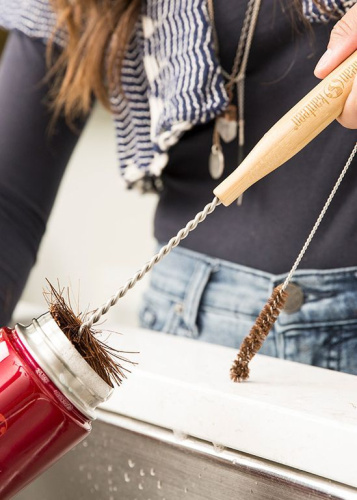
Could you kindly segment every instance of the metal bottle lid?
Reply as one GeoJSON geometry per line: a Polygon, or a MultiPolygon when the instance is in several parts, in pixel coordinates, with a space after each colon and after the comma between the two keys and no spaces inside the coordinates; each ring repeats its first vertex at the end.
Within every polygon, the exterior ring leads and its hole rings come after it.
{"type": "Polygon", "coordinates": [[[62,331],[49,312],[34,320],[27,326],[16,324],[15,329],[27,350],[51,380],[71,403],[86,416],[93,420],[95,416],[94,408],[108,399],[113,390],[89,365],[62,331]]]}

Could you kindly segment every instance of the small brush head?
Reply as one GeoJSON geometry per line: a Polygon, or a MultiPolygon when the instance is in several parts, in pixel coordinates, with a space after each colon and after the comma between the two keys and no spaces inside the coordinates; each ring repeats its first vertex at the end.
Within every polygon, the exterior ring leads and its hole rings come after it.
{"type": "Polygon", "coordinates": [[[79,330],[87,314],[75,314],[72,309],[69,297],[69,292],[67,289],[67,302],[64,298],[64,289],[57,290],[47,279],[49,290],[45,291],[44,295],[49,307],[49,311],[59,327],[90,366],[107,384],[113,387],[113,383],[120,385],[126,376],[126,372],[131,372],[120,364],[125,363],[136,364],[121,355],[126,352],[116,350],[97,338],[101,331],[92,329],[85,327],[79,336],[79,330]]]}
{"type": "Polygon", "coordinates": [[[286,302],[288,295],[282,288],[282,285],[275,288],[268,302],[264,307],[250,331],[241,344],[240,349],[230,371],[230,377],[235,382],[239,382],[248,379],[249,375],[249,362],[260,349],[262,347],[263,343],[284,306],[286,302]]]}

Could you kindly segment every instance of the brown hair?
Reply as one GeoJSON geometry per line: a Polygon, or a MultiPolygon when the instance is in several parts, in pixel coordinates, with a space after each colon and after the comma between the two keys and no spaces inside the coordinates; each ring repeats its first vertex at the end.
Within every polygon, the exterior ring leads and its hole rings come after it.
{"type": "MultiPolygon", "coordinates": [[[[56,30],[63,28],[68,32],[68,43],[57,59],[53,63],[53,42],[49,42],[47,50],[47,60],[50,67],[49,76],[54,78],[50,97],[55,119],[62,111],[70,122],[78,116],[87,114],[90,109],[93,96],[101,102],[105,107],[109,108],[109,91],[120,84],[121,69],[127,45],[141,11],[141,0],[51,0],[54,9],[57,14],[57,23],[56,30]]],[[[299,15],[300,19],[304,19],[301,0],[284,0],[291,12],[299,15]]],[[[323,12],[327,13],[323,0],[312,0],[323,12]]]]}
{"type": "Polygon", "coordinates": [[[54,46],[51,39],[47,47],[47,62],[50,68],[48,76],[53,79],[50,100],[54,113],[55,119],[62,111],[70,122],[76,117],[87,114],[90,109],[93,97],[97,98],[105,107],[109,108],[109,91],[119,85],[121,68],[127,45],[141,9],[141,0],[51,0],[54,10],[57,14],[57,24],[55,30],[65,29],[68,34],[68,42],[58,57],[54,58],[54,46]]]}

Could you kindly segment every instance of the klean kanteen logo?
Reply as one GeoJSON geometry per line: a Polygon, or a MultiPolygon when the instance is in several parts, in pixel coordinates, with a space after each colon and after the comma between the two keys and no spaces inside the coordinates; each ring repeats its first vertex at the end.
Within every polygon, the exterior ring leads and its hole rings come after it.
{"type": "Polygon", "coordinates": [[[300,126],[310,118],[316,116],[322,107],[331,103],[329,102],[341,96],[347,84],[357,73],[357,61],[355,61],[342,72],[337,77],[333,79],[323,88],[321,92],[312,98],[292,119],[295,130],[299,129],[300,126]]]}
{"type": "Polygon", "coordinates": [[[294,129],[296,130],[308,119],[312,116],[316,116],[319,109],[324,105],[329,104],[328,100],[322,92],[316,96],[295,115],[292,119],[295,126],[294,129]]]}
{"type": "Polygon", "coordinates": [[[7,429],[7,421],[3,415],[1,413],[0,416],[0,438],[6,433],[7,429]]]}
{"type": "Polygon", "coordinates": [[[344,83],[338,79],[333,79],[330,84],[327,85],[324,90],[325,95],[330,99],[334,99],[339,97],[343,92],[344,87],[344,83]]]}

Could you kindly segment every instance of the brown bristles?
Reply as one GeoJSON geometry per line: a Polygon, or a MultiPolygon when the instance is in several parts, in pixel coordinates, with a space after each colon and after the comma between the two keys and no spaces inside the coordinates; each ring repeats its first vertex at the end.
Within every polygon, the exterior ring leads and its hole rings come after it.
{"type": "Polygon", "coordinates": [[[269,300],[257,318],[255,323],[248,334],[243,341],[240,347],[240,349],[230,371],[230,377],[235,382],[239,382],[248,379],[249,375],[249,362],[259,350],[284,306],[288,296],[287,292],[282,290],[282,285],[278,285],[274,290],[269,300]]]}
{"type": "Polygon", "coordinates": [[[106,383],[113,387],[113,383],[120,385],[123,379],[126,378],[125,372],[131,371],[121,365],[122,362],[136,364],[122,356],[123,352],[115,349],[98,339],[97,336],[102,331],[85,328],[79,337],[79,330],[85,318],[83,314],[76,315],[72,309],[69,298],[69,291],[67,294],[67,301],[63,298],[64,290],[58,290],[47,280],[49,291],[45,291],[44,294],[49,307],[49,311],[56,322],[63,332],[90,366],[106,383]]]}

